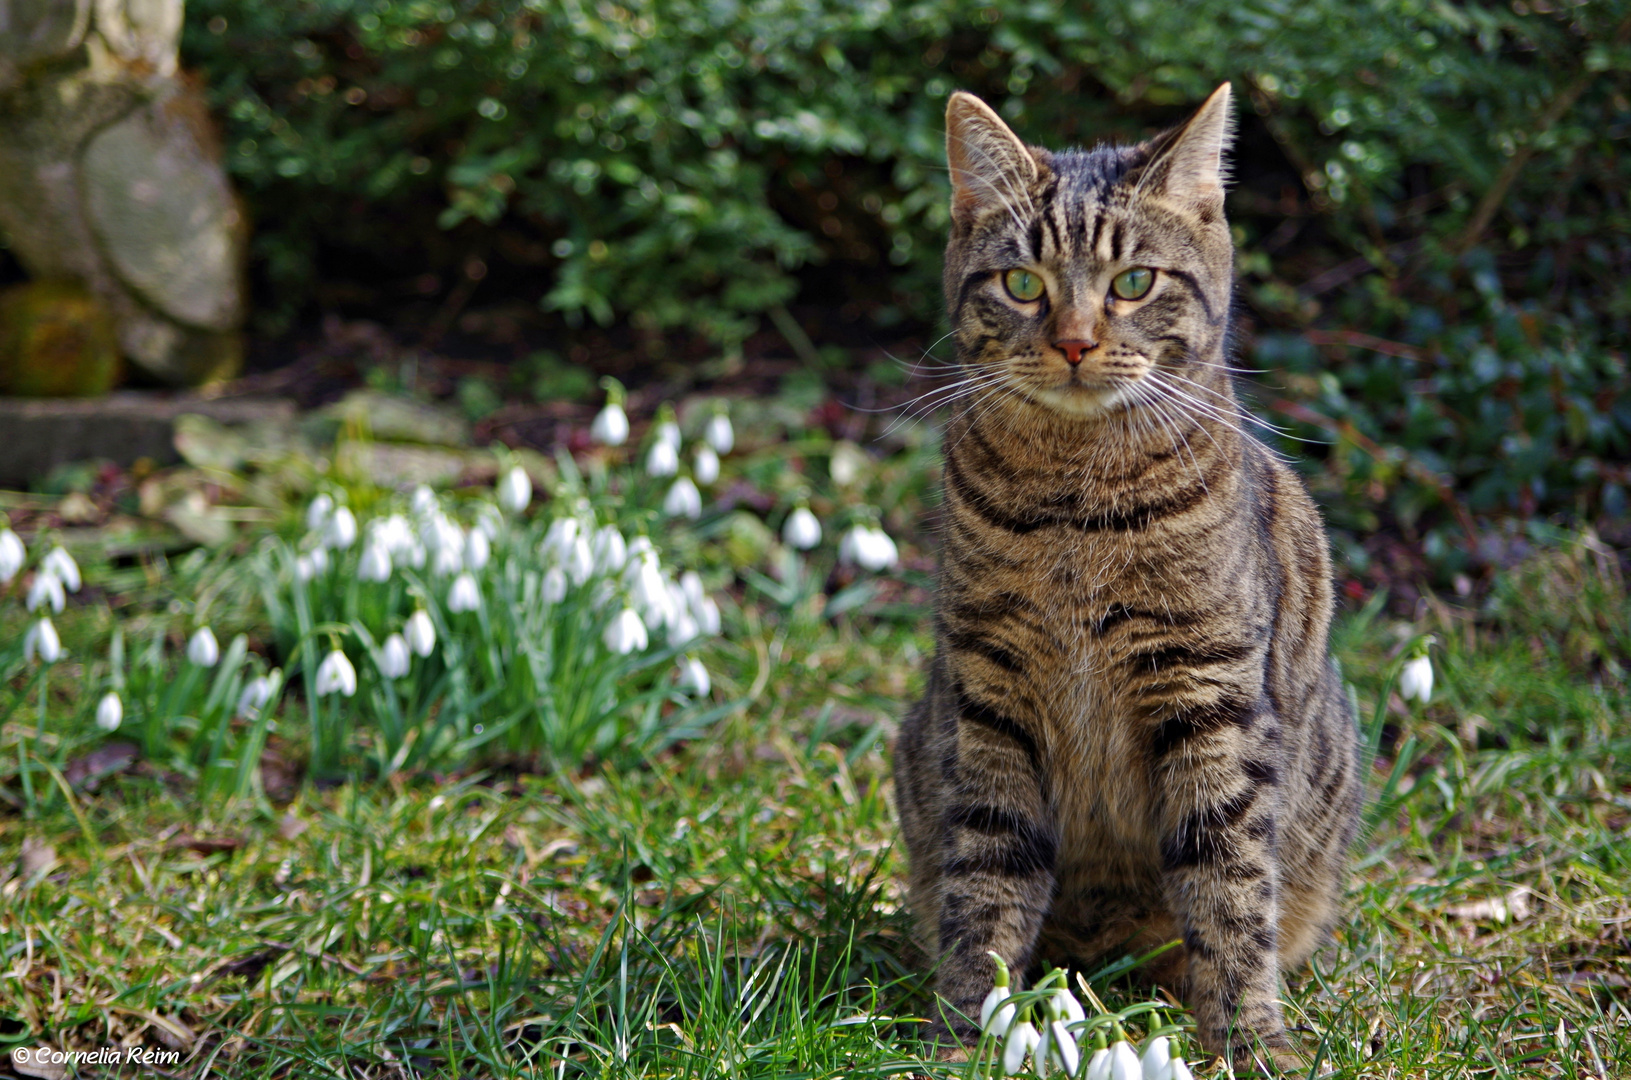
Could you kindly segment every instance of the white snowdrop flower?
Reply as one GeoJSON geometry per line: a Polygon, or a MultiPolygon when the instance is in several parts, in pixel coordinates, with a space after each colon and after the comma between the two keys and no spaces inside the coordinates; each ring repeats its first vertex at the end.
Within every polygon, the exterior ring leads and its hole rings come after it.
{"type": "Polygon", "coordinates": [[[1015,1017],[1015,1007],[1007,1001],[1011,996],[1009,968],[1003,958],[994,952],[990,952],[997,968],[993,987],[982,1003],[979,1022],[981,1031],[1002,1037],[1013,1024],[1015,1017]]]}
{"type": "Polygon", "coordinates": [[[1074,1076],[1080,1063],[1080,1051],[1078,1045],[1062,1019],[1052,1019],[1045,1026],[1036,1055],[1040,1072],[1045,1063],[1062,1070],[1067,1076],[1074,1076]]]}
{"type": "Polygon", "coordinates": [[[682,608],[675,608],[672,616],[668,623],[667,641],[670,646],[677,648],[684,647],[699,636],[700,628],[690,612],[682,608]]]}
{"type": "Polygon", "coordinates": [[[595,570],[602,575],[614,575],[622,571],[628,560],[628,549],[626,540],[618,529],[613,525],[607,524],[595,532],[591,548],[595,570]]]}
{"type": "Polygon", "coordinates": [[[16,533],[8,527],[0,527],[0,584],[8,583],[20,570],[26,561],[26,547],[16,533]]]}
{"type": "Polygon", "coordinates": [[[123,707],[121,699],[117,692],[110,691],[101,698],[97,707],[95,721],[98,728],[105,732],[112,732],[118,729],[123,720],[123,707]]]}
{"type": "Polygon", "coordinates": [[[347,507],[339,507],[332,514],[323,533],[324,544],[331,548],[342,550],[349,548],[356,539],[358,532],[357,522],[352,512],[347,507]]]}
{"type": "Polygon", "coordinates": [[[627,559],[629,563],[634,563],[640,560],[657,557],[655,546],[648,536],[638,535],[628,541],[627,552],[627,559]]]}
{"type": "Polygon", "coordinates": [[[1014,1024],[1009,1028],[1002,1055],[1002,1070],[1005,1075],[1011,1075],[1018,1072],[1029,1055],[1039,1047],[1040,1036],[1033,1024],[1027,1019],[1014,1024]]]}
{"type": "Polygon", "coordinates": [[[653,443],[646,457],[645,468],[648,475],[657,478],[669,477],[677,474],[679,467],[679,458],[676,446],[660,440],[653,443]]]}
{"type": "Polygon", "coordinates": [[[565,570],[575,585],[583,585],[593,573],[595,564],[593,554],[587,537],[579,535],[571,544],[564,563],[565,570]]]}
{"type": "Polygon", "coordinates": [[[859,565],[864,568],[876,572],[892,566],[898,560],[898,551],[892,539],[881,529],[868,525],[858,524],[848,531],[840,544],[840,561],[859,565]]]}
{"type": "Polygon", "coordinates": [[[499,540],[503,533],[504,523],[502,514],[497,507],[487,503],[478,504],[476,512],[476,520],[473,528],[484,533],[489,541],[495,543],[499,540]]]}
{"type": "Polygon", "coordinates": [[[1140,1059],[1142,1080],[1169,1080],[1172,1060],[1169,1038],[1162,1036],[1149,1040],[1140,1059]]]}
{"type": "Polygon", "coordinates": [[[398,679],[408,674],[411,662],[408,644],[401,634],[393,633],[387,637],[381,648],[378,660],[378,666],[381,673],[386,679],[398,679]]]}
{"type": "Polygon", "coordinates": [[[1084,1073],[1086,1080],[1109,1080],[1110,1070],[1111,1054],[1108,1048],[1098,1048],[1092,1055],[1084,1073]]]}
{"type": "Polygon", "coordinates": [[[407,518],[400,514],[392,514],[385,517],[373,520],[369,525],[370,539],[384,548],[394,556],[416,543],[412,527],[407,518]]]}
{"type": "Polygon", "coordinates": [[[648,628],[654,631],[669,623],[677,613],[672,603],[667,584],[654,561],[644,560],[639,566],[632,583],[631,598],[648,628]]]}
{"type": "Polygon", "coordinates": [[[322,548],[317,548],[296,558],[295,575],[302,582],[309,581],[321,574],[328,568],[328,556],[326,550],[322,548]]]}
{"type": "Polygon", "coordinates": [[[47,604],[56,613],[62,612],[65,605],[65,595],[64,586],[60,578],[50,568],[43,568],[36,572],[25,601],[25,608],[31,612],[47,604]]]}
{"type": "Polygon", "coordinates": [[[1079,1002],[1069,990],[1062,986],[1055,991],[1051,1000],[1054,1007],[1058,1009],[1062,1018],[1067,1025],[1080,1022],[1086,1019],[1085,1011],[1079,1002]]]}
{"type": "Polygon", "coordinates": [[[734,430],[727,414],[722,407],[708,421],[704,430],[704,438],[707,444],[719,454],[728,454],[734,448],[734,430]]]}
{"type": "Polygon", "coordinates": [[[720,462],[717,454],[710,446],[702,445],[696,451],[693,458],[693,474],[696,482],[704,486],[711,485],[716,482],[720,474],[720,462]]]}
{"type": "Polygon", "coordinates": [[[470,573],[461,573],[454,581],[448,593],[447,605],[450,612],[461,613],[478,610],[481,603],[480,591],[475,579],[470,573]]]}
{"type": "Polygon", "coordinates": [[[700,574],[693,570],[687,570],[680,575],[679,585],[683,592],[688,605],[695,609],[706,597],[706,592],[700,574]]]}
{"type": "Polygon", "coordinates": [[[428,485],[421,484],[416,486],[410,496],[410,508],[415,515],[425,515],[438,507],[438,497],[428,485]]]}
{"type": "Polygon", "coordinates": [[[631,608],[625,607],[612,621],[605,630],[603,640],[607,648],[618,655],[627,655],[632,652],[645,650],[649,642],[647,631],[638,614],[631,608]]]}
{"type": "Polygon", "coordinates": [[[710,598],[706,596],[692,606],[692,612],[702,633],[711,637],[720,634],[722,624],[719,610],[717,604],[710,598]]]}
{"type": "Polygon", "coordinates": [[[384,582],[390,578],[392,570],[391,557],[386,547],[375,540],[368,543],[364,548],[358,564],[358,578],[366,582],[384,582]]]}
{"type": "Polygon", "coordinates": [[[663,502],[663,512],[672,517],[684,516],[694,520],[700,518],[702,511],[701,495],[694,482],[689,477],[680,477],[670,488],[663,502]]]}
{"type": "Polygon", "coordinates": [[[445,576],[456,573],[463,567],[465,539],[461,531],[453,526],[457,542],[449,542],[451,538],[447,536],[442,537],[443,542],[436,548],[432,560],[432,572],[438,576],[445,576]]]}
{"type": "Polygon", "coordinates": [[[520,513],[530,504],[533,491],[533,486],[530,478],[524,469],[519,466],[513,466],[500,478],[496,492],[496,497],[500,506],[509,513],[520,513]]]}
{"type": "Polygon", "coordinates": [[[591,439],[603,445],[614,447],[622,445],[627,439],[629,434],[629,424],[626,414],[619,403],[609,401],[592,422],[590,433],[591,439]]]}
{"type": "Polygon", "coordinates": [[[829,475],[834,482],[840,486],[848,486],[860,478],[868,462],[865,451],[851,441],[843,440],[834,445],[829,460],[829,475]]]}
{"type": "Polygon", "coordinates": [[[187,660],[200,667],[209,668],[214,666],[220,658],[220,651],[217,640],[208,626],[199,628],[189,640],[186,651],[187,660]]]}
{"type": "Polygon", "coordinates": [[[553,566],[546,570],[542,578],[541,591],[544,601],[551,604],[558,603],[564,599],[567,591],[568,585],[566,574],[561,568],[553,566]]]}
{"type": "Polygon", "coordinates": [[[261,710],[270,699],[273,689],[272,679],[264,675],[255,677],[246,684],[240,694],[237,702],[236,713],[246,719],[251,720],[258,719],[261,710]]]}
{"type": "Polygon", "coordinates": [[[433,651],[436,643],[436,630],[430,617],[424,609],[418,609],[407,621],[404,627],[404,636],[412,651],[420,657],[429,657],[433,651]]]}
{"type": "Polygon", "coordinates": [[[822,536],[821,524],[807,506],[800,505],[788,516],[783,529],[783,539],[790,546],[799,550],[811,550],[819,544],[822,536]]]}
{"type": "Polygon", "coordinates": [[[708,671],[701,661],[693,657],[688,656],[683,658],[679,666],[678,685],[680,689],[692,691],[697,697],[706,697],[711,691],[711,681],[708,671]]]}
{"type": "Polygon", "coordinates": [[[66,654],[56,630],[49,617],[43,617],[26,632],[23,646],[25,662],[30,661],[37,655],[44,664],[55,663],[66,654]]]}
{"type": "Polygon", "coordinates": [[[319,493],[308,506],[305,519],[308,531],[316,533],[323,530],[335,508],[334,502],[331,496],[325,493],[319,493]]]}
{"type": "Polygon", "coordinates": [[[1110,1061],[1109,1076],[1110,1080],[1142,1080],[1142,1069],[1137,1055],[1125,1039],[1118,1039],[1110,1048],[1110,1061]]]}
{"type": "Polygon", "coordinates": [[[343,652],[337,649],[330,652],[319,665],[315,678],[315,689],[319,697],[338,692],[347,698],[353,696],[357,687],[357,677],[354,667],[343,652]]]}
{"type": "Polygon", "coordinates": [[[1185,1060],[1181,1057],[1173,1057],[1170,1066],[1170,1080],[1194,1080],[1193,1074],[1185,1060]]]}
{"type": "Polygon", "coordinates": [[[1430,657],[1424,653],[1407,661],[1400,673],[1398,684],[1401,696],[1406,702],[1414,700],[1426,704],[1431,698],[1434,680],[1434,671],[1430,657]]]}
{"type": "Polygon", "coordinates": [[[541,546],[543,554],[548,558],[558,563],[564,563],[569,556],[571,547],[578,535],[579,525],[576,519],[569,517],[561,517],[553,520],[547,530],[541,546]]]}
{"type": "Polygon", "coordinates": [[[490,540],[486,533],[478,528],[471,530],[464,542],[464,565],[471,571],[478,572],[486,566],[490,559],[491,551],[490,540]]]}
{"type": "Polygon", "coordinates": [[[61,546],[56,546],[46,555],[41,564],[41,569],[57,574],[68,592],[77,592],[81,588],[82,580],[78,565],[69,553],[61,546]]]}

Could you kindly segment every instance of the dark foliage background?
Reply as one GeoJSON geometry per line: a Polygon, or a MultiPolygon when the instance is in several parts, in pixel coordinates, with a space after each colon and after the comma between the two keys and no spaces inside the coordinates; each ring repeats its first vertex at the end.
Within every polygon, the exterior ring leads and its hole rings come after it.
{"type": "Polygon", "coordinates": [[[1448,3],[1417,0],[1206,0],[1194,3],[893,3],[888,0],[301,0],[191,0],[184,48],[225,126],[225,157],[252,210],[263,328],[273,332],[317,310],[381,310],[402,299],[482,289],[538,305],[541,326],[564,341],[610,328],[636,342],[678,337],[730,355],[762,327],[835,344],[932,336],[946,192],[942,164],[943,100],[954,87],[980,92],[1029,140],[1053,145],[1139,138],[1176,121],[1220,81],[1232,79],[1243,106],[1231,211],[1239,242],[1242,348],[1258,410],[1284,428],[1332,517],[1351,570],[1364,575],[1392,537],[1447,577],[1505,561],[1542,522],[1561,519],[1624,530],[1631,421],[1626,355],[1631,321],[1631,4],[1617,0],[1448,3]]]}

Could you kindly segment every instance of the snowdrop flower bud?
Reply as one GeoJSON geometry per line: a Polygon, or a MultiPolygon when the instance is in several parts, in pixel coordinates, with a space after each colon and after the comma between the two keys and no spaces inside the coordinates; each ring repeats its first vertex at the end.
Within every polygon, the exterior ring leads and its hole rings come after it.
{"type": "Polygon", "coordinates": [[[622,407],[624,392],[620,383],[608,377],[601,380],[607,392],[607,403],[592,423],[590,433],[591,439],[605,446],[621,446],[629,435],[629,423],[622,407]]]}
{"type": "Polygon", "coordinates": [[[305,519],[308,531],[316,533],[324,529],[335,507],[332,497],[324,492],[316,496],[308,506],[305,519]]]}
{"type": "Polygon", "coordinates": [[[700,601],[694,604],[692,612],[702,633],[709,636],[717,636],[721,631],[721,616],[717,605],[711,598],[703,597],[700,601]]]}
{"type": "Polygon", "coordinates": [[[36,653],[44,664],[55,663],[65,655],[60,639],[49,617],[43,617],[26,632],[24,640],[24,662],[32,660],[36,653]]]}
{"type": "Polygon", "coordinates": [[[1424,704],[1428,703],[1431,697],[1434,679],[1434,673],[1430,657],[1423,653],[1407,661],[1400,673],[1399,680],[1399,692],[1405,701],[1418,701],[1424,704]]]}
{"type": "Polygon", "coordinates": [[[676,421],[674,410],[667,402],[659,407],[654,433],[655,442],[668,445],[676,452],[680,449],[682,442],[681,432],[676,421]]]}
{"type": "Polygon", "coordinates": [[[110,691],[103,696],[98,705],[96,713],[96,723],[99,729],[105,732],[112,732],[118,729],[122,721],[123,715],[122,701],[117,693],[110,691]]]}
{"type": "Polygon", "coordinates": [[[627,655],[632,652],[645,650],[649,642],[646,628],[639,616],[633,609],[625,607],[612,621],[605,631],[602,639],[609,650],[619,655],[627,655]]]}
{"type": "Polygon", "coordinates": [[[358,565],[358,578],[366,582],[384,582],[391,576],[392,568],[390,555],[385,546],[376,541],[372,541],[365,546],[358,565]]]}
{"type": "Polygon", "coordinates": [[[461,573],[454,581],[449,591],[447,602],[448,610],[454,613],[461,613],[478,610],[481,600],[479,588],[473,576],[468,573],[461,573]]]}
{"type": "Polygon", "coordinates": [[[490,559],[491,549],[488,535],[479,529],[473,529],[464,540],[464,558],[466,567],[472,571],[478,572],[483,569],[490,559]]]}
{"type": "Polygon", "coordinates": [[[997,967],[995,984],[982,1003],[980,1014],[980,1028],[982,1032],[990,1033],[1000,1037],[1008,1031],[1015,1019],[1015,1007],[1007,1000],[1011,996],[1010,975],[1006,962],[997,953],[990,953],[997,967]]]}
{"type": "Polygon", "coordinates": [[[704,485],[711,485],[718,479],[720,472],[720,462],[717,454],[710,446],[704,445],[697,449],[693,461],[693,474],[697,483],[704,485]]]}
{"type": "Polygon", "coordinates": [[[326,570],[328,563],[328,557],[325,549],[317,548],[310,552],[299,556],[296,561],[295,572],[297,578],[303,582],[308,582],[326,570]]]}
{"type": "Polygon", "coordinates": [[[699,637],[700,629],[695,619],[689,611],[676,607],[672,617],[669,621],[667,639],[671,647],[682,647],[699,637]]]}
{"type": "Polygon", "coordinates": [[[355,517],[348,508],[338,507],[329,519],[323,534],[323,539],[326,546],[342,550],[350,547],[357,537],[358,529],[355,517]]]}
{"type": "Polygon", "coordinates": [[[734,446],[734,430],[724,407],[720,405],[709,420],[704,431],[704,439],[710,447],[720,454],[728,454],[734,446]]]}
{"type": "Polygon", "coordinates": [[[383,643],[378,660],[378,666],[382,675],[388,679],[396,679],[407,675],[410,668],[410,655],[407,643],[401,634],[393,633],[383,643]]]}
{"type": "Polygon", "coordinates": [[[693,481],[687,477],[680,477],[671,487],[663,502],[663,512],[672,517],[684,516],[694,520],[700,518],[702,511],[702,505],[700,493],[693,481]]]}
{"type": "Polygon", "coordinates": [[[1141,1073],[1143,1080],[1169,1080],[1172,1060],[1169,1039],[1163,1035],[1149,1041],[1141,1058],[1141,1073]]]}
{"type": "Polygon", "coordinates": [[[426,610],[418,609],[407,621],[404,627],[405,638],[412,651],[420,657],[429,657],[434,650],[436,641],[436,631],[433,623],[426,610]]]}
{"type": "Polygon", "coordinates": [[[1109,1049],[1105,1047],[1100,1047],[1092,1054],[1084,1074],[1087,1080],[1109,1080],[1111,1055],[1109,1049]]]}
{"type": "Polygon", "coordinates": [[[822,534],[820,523],[807,506],[801,504],[795,508],[784,523],[783,538],[788,545],[799,550],[810,550],[819,544],[822,534]]]}
{"type": "Polygon", "coordinates": [[[458,572],[463,565],[463,552],[464,542],[461,535],[457,544],[451,544],[445,543],[438,547],[433,558],[432,569],[437,576],[445,576],[458,572]]]}
{"type": "Polygon", "coordinates": [[[328,654],[319,666],[315,676],[316,692],[320,697],[338,692],[347,698],[353,696],[357,686],[357,676],[354,668],[343,652],[337,649],[328,654]]]}
{"type": "Polygon", "coordinates": [[[9,582],[23,566],[26,559],[26,547],[18,536],[8,527],[0,528],[0,585],[9,582]]]}
{"type": "Polygon", "coordinates": [[[642,614],[647,625],[654,629],[668,622],[673,611],[667,585],[655,560],[641,560],[634,576],[631,592],[636,607],[642,614]]]}
{"type": "Polygon", "coordinates": [[[594,572],[594,559],[589,542],[584,536],[580,535],[571,544],[565,562],[564,568],[574,584],[582,586],[594,572]]]}
{"type": "Polygon", "coordinates": [[[1109,1074],[1110,1080],[1142,1080],[1142,1071],[1138,1057],[1124,1038],[1117,1040],[1110,1048],[1110,1065],[1109,1074]]]}
{"type": "Polygon", "coordinates": [[[567,591],[568,583],[564,571],[559,567],[550,567],[543,575],[541,590],[544,601],[551,604],[558,603],[564,599],[567,591]]]}
{"type": "Polygon", "coordinates": [[[1017,1073],[1022,1066],[1027,1056],[1037,1049],[1040,1043],[1040,1036],[1033,1024],[1027,1019],[1014,1024],[1009,1028],[1002,1056],[1002,1069],[1005,1076],[1017,1073]]]}
{"type": "Polygon", "coordinates": [[[208,626],[199,628],[187,643],[186,655],[188,660],[199,667],[208,668],[213,667],[219,660],[220,652],[217,640],[208,626]]]}
{"type": "Polygon", "coordinates": [[[519,466],[514,466],[503,475],[497,486],[496,496],[500,507],[511,513],[519,513],[531,503],[533,488],[530,478],[524,469],[519,466]]]}
{"type": "Polygon", "coordinates": [[[57,546],[46,555],[41,564],[42,570],[53,573],[60,579],[68,592],[78,592],[82,585],[80,571],[75,561],[63,547],[57,546]]]}
{"type": "Polygon", "coordinates": [[[699,697],[706,697],[711,689],[711,680],[706,668],[697,658],[686,656],[679,666],[678,686],[682,690],[689,690],[699,697]]]}
{"type": "Polygon", "coordinates": [[[543,554],[557,562],[564,563],[568,557],[573,542],[577,536],[580,524],[572,517],[561,517],[552,521],[546,532],[542,545],[543,554]]]}
{"type": "Polygon", "coordinates": [[[261,710],[270,698],[273,690],[272,680],[266,676],[258,676],[245,685],[238,699],[236,713],[248,720],[258,719],[261,710]]]}
{"type": "Polygon", "coordinates": [[[591,548],[595,570],[604,575],[614,575],[622,570],[628,561],[628,548],[626,540],[618,529],[613,525],[606,525],[596,531],[591,548]]]}
{"type": "Polygon", "coordinates": [[[26,609],[31,612],[46,604],[55,612],[59,613],[63,611],[65,604],[65,593],[62,581],[51,569],[42,567],[36,574],[29,590],[25,603],[26,609]]]}
{"type": "Polygon", "coordinates": [[[673,476],[677,474],[679,467],[679,457],[675,446],[667,442],[659,440],[652,445],[647,455],[645,467],[648,475],[657,478],[673,476]]]}
{"type": "Polygon", "coordinates": [[[426,485],[421,484],[415,488],[410,498],[410,505],[414,514],[422,516],[428,514],[437,507],[437,498],[433,490],[426,485]]]}
{"type": "Polygon", "coordinates": [[[474,528],[482,532],[490,542],[497,542],[503,531],[503,518],[499,510],[490,504],[483,503],[478,506],[474,528]]]}

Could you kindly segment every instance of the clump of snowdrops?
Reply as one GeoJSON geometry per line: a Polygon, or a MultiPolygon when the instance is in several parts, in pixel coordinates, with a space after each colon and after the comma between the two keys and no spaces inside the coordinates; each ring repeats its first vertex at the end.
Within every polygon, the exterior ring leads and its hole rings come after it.
{"type": "MultiPolygon", "coordinates": [[[[94,721],[99,731],[134,733],[147,758],[193,781],[203,795],[249,796],[258,780],[259,759],[282,685],[281,674],[250,653],[246,636],[238,634],[223,651],[209,626],[196,626],[179,649],[172,647],[165,625],[155,624],[128,661],[124,631],[116,629],[110,639],[106,664],[81,662],[76,676],[88,691],[80,700],[94,703],[94,721]]],[[[25,543],[8,527],[0,527],[0,587],[26,581],[20,595],[32,621],[19,644],[0,647],[0,679],[33,666],[30,690],[38,702],[32,752],[19,755],[19,779],[27,810],[36,803],[36,783],[50,775],[34,766],[49,725],[51,673],[70,657],[51,618],[65,609],[66,595],[80,591],[83,583],[79,565],[61,544],[39,543],[33,567],[25,543]]]]}
{"type": "MultiPolygon", "coordinates": [[[[969,1063],[970,1077],[1010,1076],[1028,1072],[1037,1076],[1059,1075],[1086,1080],[1193,1080],[1191,1069],[1181,1053],[1182,1025],[1151,1025],[1141,1047],[1135,1048],[1128,1038],[1125,1024],[1137,1017],[1152,1018],[1171,1007],[1159,1002],[1142,1002],[1114,1012],[1101,1008],[1090,1017],[1077,997],[1068,988],[1064,970],[1051,970],[1030,990],[1014,991],[1006,962],[992,952],[997,968],[996,984],[983,1002],[979,1018],[981,1036],[969,1063]]],[[[1095,1006],[1101,1006],[1084,981],[1078,981],[1082,992],[1095,1006]]]]}

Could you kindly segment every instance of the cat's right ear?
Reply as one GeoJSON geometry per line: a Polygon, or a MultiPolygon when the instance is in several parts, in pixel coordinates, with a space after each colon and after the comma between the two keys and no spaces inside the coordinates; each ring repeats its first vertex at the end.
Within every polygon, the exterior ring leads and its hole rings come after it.
{"type": "Polygon", "coordinates": [[[950,97],[947,109],[947,156],[953,189],[952,214],[957,221],[967,223],[987,209],[998,207],[1014,208],[1015,204],[1026,201],[1026,193],[1039,174],[1037,162],[1025,145],[990,107],[971,93],[957,91],[950,97]]]}

